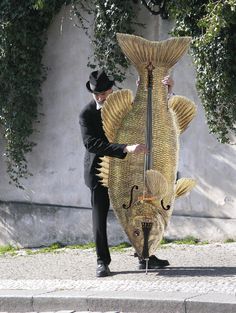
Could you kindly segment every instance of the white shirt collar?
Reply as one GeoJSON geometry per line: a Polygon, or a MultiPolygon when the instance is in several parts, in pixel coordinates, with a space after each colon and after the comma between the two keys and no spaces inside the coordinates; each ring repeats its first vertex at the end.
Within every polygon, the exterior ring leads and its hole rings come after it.
{"type": "Polygon", "coordinates": [[[96,109],[99,110],[102,108],[102,105],[100,104],[95,100],[96,104],[96,109]]]}

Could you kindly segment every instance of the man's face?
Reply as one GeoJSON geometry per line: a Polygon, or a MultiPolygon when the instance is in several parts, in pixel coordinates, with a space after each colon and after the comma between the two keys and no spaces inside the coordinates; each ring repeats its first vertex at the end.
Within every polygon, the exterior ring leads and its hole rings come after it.
{"type": "Polygon", "coordinates": [[[93,96],[96,101],[101,105],[104,103],[109,94],[111,94],[113,90],[112,89],[111,87],[110,89],[109,89],[106,91],[99,93],[93,93],[93,96]]]}

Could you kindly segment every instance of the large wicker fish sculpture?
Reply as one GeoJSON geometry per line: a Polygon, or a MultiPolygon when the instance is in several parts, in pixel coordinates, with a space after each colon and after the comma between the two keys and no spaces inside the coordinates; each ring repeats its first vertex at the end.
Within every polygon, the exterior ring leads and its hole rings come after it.
{"type": "Polygon", "coordinates": [[[108,187],[111,202],[116,215],[137,253],[140,257],[145,258],[155,253],[162,238],[166,227],[173,211],[174,199],[190,191],[195,184],[195,180],[188,178],[182,178],[176,181],[178,163],[179,141],[179,136],[186,128],[197,112],[194,103],[182,96],[172,96],[168,102],[167,95],[167,88],[163,85],[162,81],[169,71],[188,49],[191,39],[190,37],[171,38],[165,41],[153,42],[137,36],[125,34],[117,34],[119,44],[125,54],[129,58],[136,68],[141,79],[134,100],[130,90],[124,90],[113,92],[107,99],[102,109],[102,115],[104,131],[110,142],[133,144],[140,143],[145,143],[149,149],[149,154],[128,154],[124,160],[107,157],[101,158],[100,176],[102,184],[108,187]]]}

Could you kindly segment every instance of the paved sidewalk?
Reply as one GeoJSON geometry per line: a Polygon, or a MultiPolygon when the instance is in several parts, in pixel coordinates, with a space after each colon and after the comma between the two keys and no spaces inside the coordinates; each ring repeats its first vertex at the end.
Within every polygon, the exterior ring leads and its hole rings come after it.
{"type": "Polygon", "coordinates": [[[168,259],[171,265],[167,268],[148,272],[137,270],[137,258],[132,257],[134,252],[131,247],[124,252],[112,252],[112,262],[110,266],[112,276],[101,278],[95,278],[96,265],[95,254],[93,250],[78,250],[64,249],[57,253],[10,256],[0,257],[0,312],[53,312],[64,310],[71,312],[135,312],[152,313],[156,312],[165,313],[236,313],[236,243],[225,244],[217,243],[205,245],[181,245],[171,244],[163,246],[158,252],[158,257],[168,259]]]}

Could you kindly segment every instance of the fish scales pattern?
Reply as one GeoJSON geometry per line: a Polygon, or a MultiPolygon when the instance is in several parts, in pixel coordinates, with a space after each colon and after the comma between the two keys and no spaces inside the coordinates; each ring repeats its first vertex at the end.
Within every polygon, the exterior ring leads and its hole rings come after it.
{"type": "Polygon", "coordinates": [[[146,137],[146,132],[148,93],[148,65],[152,65],[153,86],[152,91],[152,147],[151,154],[152,158],[151,171],[144,170],[145,158],[144,154],[128,154],[125,159],[104,158],[100,176],[103,182],[108,188],[112,205],[116,215],[139,256],[143,257],[154,254],[162,237],[167,224],[172,214],[175,197],[181,196],[192,188],[196,182],[190,179],[182,179],[176,183],[176,175],[178,163],[179,135],[187,126],[195,114],[195,105],[187,99],[177,97],[168,104],[167,97],[167,89],[162,82],[163,78],[168,74],[169,70],[187,50],[191,39],[190,37],[174,38],[161,42],[153,42],[136,36],[124,34],[118,34],[118,41],[123,51],[135,66],[138,72],[140,81],[134,101],[129,91],[123,90],[115,92],[109,96],[102,110],[102,115],[105,133],[111,142],[132,144],[139,143],[145,143],[146,137]],[[152,190],[151,198],[145,195],[152,190]],[[149,188],[147,182],[151,178],[155,180],[150,180],[149,188]],[[148,247],[147,244],[147,232],[148,234],[148,247]]]}
{"type": "MultiPolygon", "coordinates": [[[[128,154],[125,159],[125,161],[114,158],[110,160],[110,180],[116,188],[110,188],[109,190],[110,196],[112,200],[113,207],[121,207],[123,204],[128,205],[130,200],[130,192],[131,188],[135,185],[139,185],[139,190],[143,190],[143,173],[144,155],[142,154],[137,155],[133,154],[128,154]],[[118,189],[121,193],[119,196],[118,189]]],[[[146,114],[145,113],[145,106],[141,106],[145,97],[146,96],[137,94],[136,100],[132,110],[127,115],[124,119],[115,139],[115,142],[124,142],[128,144],[138,143],[145,142],[145,133],[139,129],[145,122],[144,118],[146,114]]],[[[129,220],[129,210],[122,209],[118,217],[121,221],[121,222],[129,220]]],[[[135,200],[137,200],[137,193],[135,193],[135,200]]]]}
{"type": "Polygon", "coordinates": [[[157,69],[156,74],[154,70],[155,77],[154,81],[153,104],[154,102],[153,108],[153,168],[157,170],[164,175],[167,181],[168,185],[168,192],[164,199],[164,204],[171,206],[171,210],[168,212],[170,215],[173,207],[174,196],[174,192],[178,159],[179,141],[179,137],[177,134],[177,128],[175,120],[175,117],[168,107],[167,98],[167,94],[166,87],[163,85],[162,80],[167,74],[166,69],[160,68],[162,69],[157,69]]]}

